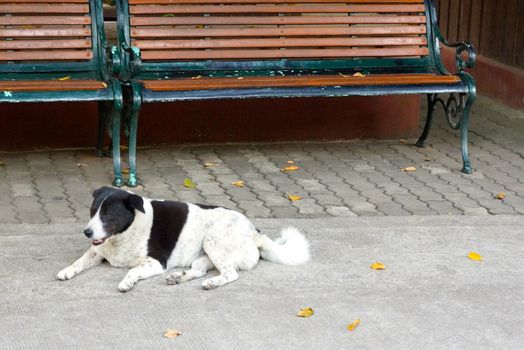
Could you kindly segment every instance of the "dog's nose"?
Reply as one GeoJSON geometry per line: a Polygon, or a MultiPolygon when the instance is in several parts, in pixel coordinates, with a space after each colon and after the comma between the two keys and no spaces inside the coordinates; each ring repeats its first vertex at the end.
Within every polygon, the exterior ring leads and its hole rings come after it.
{"type": "Polygon", "coordinates": [[[89,238],[93,235],[93,230],[91,229],[86,229],[83,231],[85,235],[89,238]]]}

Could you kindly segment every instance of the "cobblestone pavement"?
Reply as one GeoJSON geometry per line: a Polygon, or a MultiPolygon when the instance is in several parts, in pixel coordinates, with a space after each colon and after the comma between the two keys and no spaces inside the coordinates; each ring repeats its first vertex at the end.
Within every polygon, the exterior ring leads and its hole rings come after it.
{"type": "MultiPolygon", "coordinates": [[[[253,217],[298,217],[441,215],[524,214],[524,114],[486,98],[480,98],[474,107],[470,130],[470,155],[475,172],[471,175],[462,174],[458,132],[449,128],[442,113],[438,114],[425,149],[415,148],[411,140],[260,144],[208,145],[145,149],[139,149],[139,175],[143,182],[135,191],[154,198],[169,198],[220,205],[240,210],[253,217]],[[280,170],[291,159],[300,170],[285,173],[280,170]],[[184,178],[191,178],[198,186],[194,189],[183,188],[184,178]],[[301,196],[301,200],[292,202],[286,197],[290,194],[301,196]],[[416,172],[402,172],[403,167],[416,166],[416,172]],[[240,180],[245,181],[245,187],[236,187],[231,183],[240,180]],[[495,197],[502,191],[507,197],[501,201],[495,197]],[[206,167],[206,162],[219,164],[206,167]]],[[[86,220],[93,190],[111,182],[111,158],[96,158],[91,150],[20,153],[0,153],[0,223],[59,223],[82,222],[86,220]]],[[[424,105],[420,115],[426,115],[424,105]]]]}

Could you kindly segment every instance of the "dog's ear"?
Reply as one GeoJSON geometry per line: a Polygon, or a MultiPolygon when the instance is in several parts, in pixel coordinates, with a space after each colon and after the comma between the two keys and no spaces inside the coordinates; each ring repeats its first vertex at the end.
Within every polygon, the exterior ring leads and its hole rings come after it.
{"type": "Polygon", "coordinates": [[[143,213],[145,213],[145,211],[143,205],[143,201],[142,197],[135,194],[129,193],[129,195],[124,199],[124,203],[127,208],[131,209],[135,209],[143,213]]]}

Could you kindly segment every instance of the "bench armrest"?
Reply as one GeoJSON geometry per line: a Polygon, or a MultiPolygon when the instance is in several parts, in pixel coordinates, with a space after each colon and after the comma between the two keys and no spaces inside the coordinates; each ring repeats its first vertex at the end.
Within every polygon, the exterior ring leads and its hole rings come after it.
{"type": "Polygon", "coordinates": [[[106,47],[106,55],[108,58],[108,62],[110,74],[113,76],[118,77],[122,70],[123,63],[122,62],[121,55],[120,51],[117,46],[113,45],[111,45],[106,47]]]}
{"type": "Polygon", "coordinates": [[[455,62],[458,72],[463,72],[467,68],[474,68],[476,64],[476,60],[477,54],[476,50],[472,44],[468,41],[464,41],[456,43],[451,43],[446,40],[443,36],[438,27],[434,28],[437,38],[444,46],[456,49],[455,58],[455,62]],[[466,59],[463,55],[463,52],[467,52],[467,56],[466,59]]]}
{"type": "Polygon", "coordinates": [[[125,43],[122,44],[122,49],[123,49],[128,59],[127,61],[128,63],[128,67],[131,78],[141,73],[141,66],[142,62],[140,49],[139,48],[134,46],[130,46],[125,43]]]}

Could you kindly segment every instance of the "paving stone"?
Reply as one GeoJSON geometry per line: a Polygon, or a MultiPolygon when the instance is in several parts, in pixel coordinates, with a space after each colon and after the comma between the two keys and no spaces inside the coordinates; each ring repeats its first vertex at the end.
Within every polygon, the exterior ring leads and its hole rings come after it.
{"type": "Polygon", "coordinates": [[[268,208],[264,207],[262,202],[258,201],[239,201],[238,203],[238,207],[239,207],[241,211],[243,211],[246,216],[251,217],[270,217],[271,213],[271,212],[268,208]]]}
{"type": "Polygon", "coordinates": [[[348,207],[342,206],[327,206],[326,209],[327,213],[334,216],[339,217],[350,217],[357,216],[357,214],[351,211],[348,207]]]}

